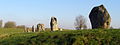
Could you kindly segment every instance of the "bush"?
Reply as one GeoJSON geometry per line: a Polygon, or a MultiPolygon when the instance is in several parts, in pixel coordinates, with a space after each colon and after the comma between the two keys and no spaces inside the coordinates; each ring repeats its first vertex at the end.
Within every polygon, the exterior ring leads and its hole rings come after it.
{"type": "Polygon", "coordinates": [[[16,23],[12,21],[7,21],[9,22],[6,22],[4,27],[7,28],[15,28],[16,27],[16,23]]]}
{"type": "Polygon", "coordinates": [[[25,29],[25,25],[18,25],[20,26],[16,26],[16,28],[25,29]]]}

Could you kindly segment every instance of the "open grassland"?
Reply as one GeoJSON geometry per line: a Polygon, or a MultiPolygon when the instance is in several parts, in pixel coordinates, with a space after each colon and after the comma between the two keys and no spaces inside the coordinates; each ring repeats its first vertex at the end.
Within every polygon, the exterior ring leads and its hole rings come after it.
{"type": "Polygon", "coordinates": [[[98,29],[82,30],[69,30],[61,31],[49,32],[51,31],[43,32],[34,32],[26,33],[28,32],[23,32],[23,29],[16,29],[8,28],[10,29],[6,28],[1,28],[0,31],[0,45],[120,45],[120,30],[118,29],[98,29]]]}

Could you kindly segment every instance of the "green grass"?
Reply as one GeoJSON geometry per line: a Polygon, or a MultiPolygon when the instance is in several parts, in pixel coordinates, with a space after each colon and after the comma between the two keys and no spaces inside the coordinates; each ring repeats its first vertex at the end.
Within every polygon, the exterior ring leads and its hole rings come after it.
{"type": "Polygon", "coordinates": [[[33,32],[29,33],[23,32],[23,29],[2,29],[4,28],[0,29],[0,45],[120,45],[120,30],[118,29],[107,29],[109,30],[105,29],[99,29],[83,30],[69,30],[63,31],[49,32],[50,31],[46,32],[39,32],[31,33],[33,32]]]}

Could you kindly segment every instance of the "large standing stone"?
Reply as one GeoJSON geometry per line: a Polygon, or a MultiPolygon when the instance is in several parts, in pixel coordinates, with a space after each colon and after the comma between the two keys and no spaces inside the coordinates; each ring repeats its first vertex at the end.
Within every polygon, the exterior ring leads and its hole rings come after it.
{"type": "Polygon", "coordinates": [[[53,17],[51,17],[50,25],[51,27],[51,31],[55,31],[59,29],[58,27],[57,18],[53,17]]]}
{"type": "Polygon", "coordinates": [[[97,28],[108,29],[110,26],[111,18],[108,12],[104,6],[102,5],[94,7],[90,13],[89,17],[91,22],[92,26],[93,29],[97,28]]]}

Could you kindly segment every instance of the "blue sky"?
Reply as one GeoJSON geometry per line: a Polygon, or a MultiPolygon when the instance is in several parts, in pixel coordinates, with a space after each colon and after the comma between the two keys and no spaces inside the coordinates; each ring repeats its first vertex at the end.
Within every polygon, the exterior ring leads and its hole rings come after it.
{"type": "Polygon", "coordinates": [[[86,19],[87,17],[87,24],[90,29],[91,27],[91,25],[88,17],[90,12],[91,11],[93,7],[98,6],[102,4],[106,7],[108,11],[111,16],[112,20],[111,26],[115,27],[116,28],[120,27],[120,20],[119,22],[120,12],[119,14],[120,10],[120,5],[119,7],[120,1],[118,0],[0,0],[0,19],[1,19],[5,22],[10,21],[14,21],[18,24],[16,25],[23,25],[30,26],[35,25],[39,23],[44,23],[46,27],[49,27],[50,17],[54,16],[58,18],[58,22],[60,27],[63,28],[72,29],[74,28],[74,24],[75,18],[76,16],[81,15],[85,16],[86,19]]]}

